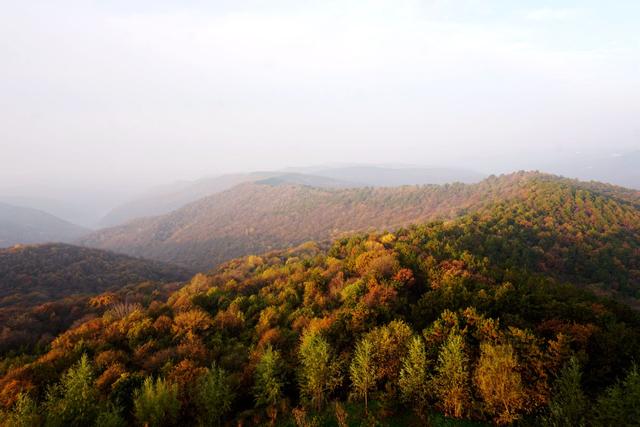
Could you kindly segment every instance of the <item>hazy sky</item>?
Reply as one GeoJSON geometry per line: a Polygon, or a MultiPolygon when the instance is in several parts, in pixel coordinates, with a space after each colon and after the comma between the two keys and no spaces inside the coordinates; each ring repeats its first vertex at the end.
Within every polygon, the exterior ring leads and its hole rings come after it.
{"type": "Polygon", "coordinates": [[[599,149],[620,150],[638,148],[640,129],[640,1],[493,1],[489,0],[357,1],[176,1],[0,0],[0,179],[4,186],[43,185],[83,186],[131,183],[131,187],[238,170],[264,169],[332,162],[400,162],[416,164],[466,164],[493,158],[531,158],[599,149]]]}

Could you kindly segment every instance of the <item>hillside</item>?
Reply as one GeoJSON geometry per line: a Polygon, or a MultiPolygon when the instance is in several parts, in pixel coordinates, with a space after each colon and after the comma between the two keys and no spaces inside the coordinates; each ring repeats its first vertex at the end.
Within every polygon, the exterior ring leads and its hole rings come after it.
{"type": "MultiPolygon", "coordinates": [[[[357,231],[390,229],[431,220],[453,218],[466,213],[480,211],[497,203],[516,203],[527,200],[536,188],[543,186],[551,199],[565,200],[594,221],[598,220],[599,214],[608,216],[617,230],[628,230],[632,239],[637,239],[637,226],[640,215],[635,208],[640,198],[637,191],[595,183],[584,183],[536,173],[518,173],[497,177],[491,177],[477,184],[461,184],[380,188],[324,189],[304,186],[274,183],[246,183],[216,195],[198,201],[167,215],[134,221],[124,226],[98,231],[81,240],[82,244],[148,258],[174,262],[201,271],[205,271],[224,261],[235,257],[299,244],[308,240],[326,240],[357,231]],[[577,193],[591,202],[598,202],[595,206],[576,199],[577,193]]],[[[594,232],[601,233],[605,224],[594,232]]],[[[541,195],[538,203],[546,203],[541,195]]],[[[545,212],[537,212],[538,217],[545,212]]]]}
{"type": "Polygon", "coordinates": [[[328,247],[311,242],[295,248],[230,261],[209,274],[198,274],[164,303],[155,301],[124,312],[109,312],[62,334],[42,357],[15,360],[0,379],[0,404],[10,409],[22,390],[21,404],[5,417],[64,425],[72,420],[88,426],[112,419],[113,425],[153,424],[160,413],[163,426],[226,422],[230,425],[335,425],[346,418],[352,426],[374,419],[379,425],[453,425],[442,417],[503,425],[521,421],[526,425],[622,425],[636,416],[640,377],[631,362],[640,352],[640,315],[628,307],[594,295],[577,285],[600,280],[638,290],[637,194],[612,187],[580,183],[548,176],[528,174],[489,180],[493,195],[512,194],[475,212],[447,222],[436,221],[386,233],[361,234],[333,241],[328,247]],[[76,399],[83,392],[91,399],[76,399]]]}
{"type": "Polygon", "coordinates": [[[184,181],[156,188],[141,196],[115,208],[100,221],[100,226],[107,227],[120,225],[134,219],[165,214],[208,196],[224,191],[242,183],[262,181],[312,186],[322,188],[344,188],[349,187],[414,185],[427,184],[440,184],[458,182],[471,183],[480,181],[484,176],[478,173],[461,169],[435,168],[396,168],[377,166],[352,166],[348,167],[317,167],[294,169],[287,171],[258,172],[239,174],[229,174],[191,181],[184,181]]]}
{"type": "Polygon", "coordinates": [[[32,246],[17,246],[0,251],[0,352],[19,344],[35,344],[44,334],[53,335],[65,329],[88,312],[87,302],[89,297],[108,291],[116,292],[128,285],[136,285],[143,282],[168,283],[186,279],[188,275],[185,270],[159,262],[143,260],[99,250],[63,244],[44,244],[32,246]]]}
{"type": "Polygon", "coordinates": [[[12,246],[16,244],[28,244],[54,242],[72,242],[88,232],[88,230],[68,222],[42,211],[29,208],[10,205],[0,202],[0,248],[12,246]]]}
{"type": "Polygon", "coordinates": [[[331,178],[297,173],[265,172],[255,172],[243,174],[229,174],[192,181],[184,181],[156,188],[141,196],[111,210],[100,222],[101,226],[106,227],[123,224],[137,218],[161,215],[175,210],[195,201],[231,188],[241,183],[265,180],[272,180],[282,183],[317,186],[325,188],[344,187],[349,186],[349,183],[339,181],[331,178]]]}

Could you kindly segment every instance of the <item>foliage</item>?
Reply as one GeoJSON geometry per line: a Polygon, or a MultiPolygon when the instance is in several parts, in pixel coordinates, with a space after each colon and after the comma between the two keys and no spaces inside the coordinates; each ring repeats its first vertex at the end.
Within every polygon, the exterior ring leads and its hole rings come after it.
{"type": "Polygon", "coordinates": [[[515,358],[513,349],[510,344],[494,345],[490,343],[482,343],[480,348],[481,353],[474,377],[475,383],[485,403],[486,410],[492,415],[498,424],[507,424],[511,423],[519,418],[519,413],[523,408],[525,401],[521,377],[518,371],[519,366],[515,358]]]}
{"type": "Polygon", "coordinates": [[[82,426],[91,425],[97,417],[98,410],[96,390],[93,386],[94,374],[87,355],[81,357],[80,361],[68,370],[64,375],[60,383],[49,390],[45,406],[47,411],[46,426],[82,426]]]}
{"type": "MultiPolygon", "coordinates": [[[[268,422],[294,423],[287,409],[296,407],[304,423],[334,424],[346,414],[350,425],[374,420],[402,425],[473,423],[536,423],[544,419],[553,424],[613,425],[635,415],[636,383],[632,362],[640,352],[640,313],[608,296],[631,298],[639,287],[638,193],[535,174],[519,174],[486,180],[481,193],[459,185],[441,191],[453,197],[452,208],[467,199],[475,209],[453,220],[431,222],[389,232],[352,235],[334,240],[331,244],[309,242],[298,247],[232,260],[209,273],[197,275],[178,289],[156,284],[137,284],[61,305],[53,311],[41,309],[41,322],[65,329],[40,347],[6,352],[0,363],[0,402],[4,419],[19,414],[53,422],[57,416],[72,413],[59,402],[68,390],[90,390],[95,406],[84,411],[89,423],[180,423],[186,425],[222,420],[231,424],[253,425],[268,422]],[[57,324],[58,315],[68,309],[76,325],[57,324]],[[580,361],[581,376],[568,363],[572,357],[580,361]],[[73,371],[78,379],[73,387],[64,386],[73,371]],[[326,403],[337,399],[346,412],[326,403]],[[85,353],[88,369],[78,371],[85,353]]],[[[402,197],[382,192],[400,213],[422,198],[409,188],[402,197]]],[[[364,190],[348,203],[366,203],[370,194],[364,190]]]]}
{"type": "Polygon", "coordinates": [[[18,397],[14,405],[10,410],[0,413],[0,425],[7,427],[30,427],[40,425],[42,420],[37,407],[36,402],[25,393],[21,393],[18,397]]]}
{"type": "Polygon", "coordinates": [[[95,424],[98,427],[125,427],[127,424],[125,420],[122,416],[121,411],[115,406],[110,405],[98,414],[95,424]]]}
{"type": "Polygon", "coordinates": [[[470,395],[469,382],[468,359],[465,354],[463,338],[457,333],[453,332],[449,336],[439,352],[433,380],[433,385],[434,391],[438,399],[438,405],[445,415],[457,418],[461,418],[465,416],[470,406],[470,395]]]}
{"type": "Polygon", "coordinates": [[[279,351],[275,350],[269,345],[260,358],[255,370],[255,382],[254,391],[256,406],[265,407],[270,414],[271,420],[275,420],[277,413],[277,408],[284,398],[284,380],[283,363],[279,351]]]}
{"type": "Polygon", "coordinates": [[[605,394],[598,399],[593,416],[593,421],[595,425],[602,426],[613,426],[632,425],[640,421],[640,388],[640,372],[635,364],[624,379],[608,389],[605,394]]]}
{"type": "Polygon", "coordinates": [[[364,399],[365,411],[368,411],[368,401],[369,393],[374,389],[376,382],[376,367],[373,358],[373,343],[369,339],[365,337],[358,342],[355,349],[353,359],[350,368],[350,377],[352,384],[354,396],[364,399]]]}
{"type": "MultiPolygon", "coordinates": [[[[42,348],[54,337],[67,329],[77,320],[98,316],[122,300],[125,293],[130,294],[130,298],[135,298],[134,286],[145,282],[149,293],[162,288],[161,284],[187,279],[188,275],[184,269],[159,262],[137,259],[104,251],[62,244],[46,244],[31,246],[22,246],[0,250],[0,326],[0,354],[20,348],[42,348]],[[128,287],[130,292],[123,292],[128,287]]],[[[129,303],[140,302],[129,299],[129,303]]]]}
{"type": "Polygon", "coordinates": [[[303,336],[299,351],[300,364],[299,377],[299,381],[301,396],[309,401],[316,410],[320,410],[328,396],[341,381],[339,369],[339,365],[334,361],[331,353],[331,349],[327,341],[317,333],[308,332],[303,336]]]}
{"type": "Polygon", "coordinates": [[[477,226],[495,234],[483,242],[473,241],[481,251],[500,251],[508,263],[530,268],[537,266],[548,272],[567,273],[580,277],[582,283],[614,282],[618,289],[636,295],[640,264],[634,254],[640,243],[637,191],[596,183],[586,183],[533,172],[521,172],[487,179],[477,184],[430,185],[376,188],[325,189],[299,185],[245,184],[207,198],[163,216],[142,219],[95,233],[83,240],[83,244],[186,265],[202,272],[233,258],[297,245],[310,240],[325,241],[347,232],[391,229],[434,220],[455,218],[467,213],[476,214],[477,226]],[[526,240],[526,247],[514,248],[508,237],[526,240]],[[501,215],[497,222],[483,220],[496,212],[501,215]]]}
{"type": "Polygon", "coordinates": [[[147,377],[144,382],[141,389],[137,390],[134,397],[134,410],[136,419],[140,425],[152,427],[171,426],[177,424],[180,405],[178,398],[178,386],[168,382],[161,378],[158,378],[154,381],[151,377],[147,377]]]}
{"type": "Polygon", "coordinates": [[[549,405],[549,415],[545,420],[545,424],[554,427],[580,427],[586,424],[586,415],[588,406],[588,402],[581,387],[581,381],[582,377],[579,364],[576,358],[572,357],[566,365],[564,366],[554,384],[554,392],[549,405]]]}
{"type": "Polygon", "coordinates": [[[430,393],[429,384],[429,375],[427,355],[423,339],[419,336],[414,336],[411,341],[409,347],[408,352],[404,357],[402,361],[402,367],[399,378],[399,385],[403,401],[409,406],[413,408],[423,420],[426,416],[425,411],[427,406],[430,393]]]}
{"type": "Polygon", "coordinates": [[[211,425],[220,425],[223,416],[229,412],[234,396],[228,376],[227,372],[214,364],[208,371],[198,379],[194,399],[196,403],[198,423],[202,426],[211,425]]]}

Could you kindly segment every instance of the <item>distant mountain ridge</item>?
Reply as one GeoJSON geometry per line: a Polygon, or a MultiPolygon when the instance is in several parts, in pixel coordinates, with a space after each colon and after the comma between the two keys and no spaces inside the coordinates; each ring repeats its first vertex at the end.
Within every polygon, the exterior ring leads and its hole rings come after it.
{"type": "Polygon", "coordinates": [[[326,240],[357,231],[391,229],[438,219],[447,219],[482,210],[506,201],[524,199],[537,182],[547,182],[558,187],[558,192],[575,191],[586,191],[611,200],[621,208],[630,203],[640,224],[640,214],[637,210],[638,192],[604,184],[580,182],[537,173],[517,173],[487,179],[477,184],[461,184],[372,188],[325,189],[284,183],[245,183],[223,192],[197,201],[167,215],[133,221],[125,225],[95,232],[80,240],[81,244],[148,258],[173,262],[197,270],[208,270],[229,259],[239,256],[292,246],[310,240],[326,240]]]}
{"type": "Polygon", "coordinates": [[[120,225],[134,219],[165,214],[197,200],[223,191],[245,182],[253,182],[265,180],[273,180],[295,184],[332,188],[353,186],[357,184],[342,182],[335,179],[324,177],[295,173],[267,172],[254,172],[243,174],[230,174],[188,182],[180,182],[152,190],[149,194],[116,207],[103,218],[100,223],[105,227],[120,225]]]}
{"type": "Polygon", "coordinates": [[[445,184],[458,182],[470,184],[479,182],[487,176],[474,171],[458,168],[430,167],[408,167],[396,168],[376,166],[349,166],[347,167],[335,167],[315,172],[316,175],[323,176],[335,179],[354,182],[358,182],[364,185],[380,187],[389,187],[405,185],[445,184]]]}
{"type": "Polygon", "coordinates": [[[472,183],[480,181],[485,175],[464,169],[425,167],[408,167],[358,166],[336,166],[332,167],[294,168],[283,171],[261,171],[249,173],[230,174],[190,181],[179,182],[154,189],[145,195],[112,209],[99,223],[105,228],[123,224],[134,219],[165,214],[201,199],[231,188],[236,185],[247,182],[286,183],[324,188],[357,188],[369,186],[378,187],[389,187],[403,185],[440,184],[459,182],[472,183]]]}
{"type": "Polygon", "coordinates": [[[89,230],[71,223],[39,210],[25,207],[20,207],[0,202],[0,248],[12,246],[16,244],[31,244],[53,242],[72,242],[88,232],[89,230]]]}

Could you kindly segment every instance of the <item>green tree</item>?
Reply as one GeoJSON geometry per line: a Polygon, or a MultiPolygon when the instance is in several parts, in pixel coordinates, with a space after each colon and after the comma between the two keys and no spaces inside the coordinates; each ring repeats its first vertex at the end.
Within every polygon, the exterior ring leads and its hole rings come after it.
{"type": "Polygon", "coordinates": [[[223,416],[230,410],[234,395],[226,371],[218,367],[214,364],[206,373],[198,379],[195,392],[195,401],[198,411],[197,415],[198,423],[203,426],[208,425],[220,425],[223,416]]]}
{"type": "Polygon", "coordinates": [[[402,360],[402,366],[399,379],[399,386],[402,398],[405,403],[412,406],[421,419],[425,420],[425,412],[428,402],[429,389],[428,382],[428,364],[425,346],[423,339],[419,336],[414,336],[410,343],[408,353],[402,360]]]}
{"type": "Polygon", "coordinates": [[[630,370],[625,379],[612,386],[598,399],[592,419],[593,424],[599,426],[612,426],[637,425],[640,421],[640,373],[635,364],[630,370]]]}
{"type": "Polygon", "coordinates": [[[279,403],[281,403],[284,397],[284,385],[285,387],[283,364],[280,354],[277,350],[273,350],[272,346],[267,346],[256,367],[255,376],[254,394],[257,406],[265,407],[270,416],[273,424],[277,416],[277,408],[279,403]]]}
{"type": "Polygon", "coordinates": [[[48,392],[45,404],[46,412],[46,426],[84,426],[93,424],[98,413],[97,392],[94,386],[94,376],[92,367],[86,354],[64,374],[60,383],[52,387],[48,392]]]}
{"type": "Polygon", "coordinates": [[[435,375],[433,379],[433,386],[435,393],[439,400],[439,404],[442,411],[448,416],[459,418],[464,416],[470,404],[469,382],[468,361],[464,351],[464,342],[462,337],[458,333],[452,332],[447,339],[440,351],[435,369],[435,375]]]}
{"type": "Polygon", "coordinates": [[[330,346],[326,340],[317,333],[309,333],[304,335],[299,350],[300,368],[298,377],[300,388],[301,396],[312,404],[317,411],[321,409],[329,393],[341,382],[339,365],[333,359],[330,346]]]}
{"type": "Polygon", "coordinates": [[[109,405],[98,414],[95,425],[98,427],[125,427],[127,424],[123,418],[121,414],[121,410],[115,406],[109,405]]]}
{"type": "Polygon", "coordinates": [[[42,419],[39,414],[37,406],[33,399],[31,399],[27,393],[20,393],[15,404],[11,409],[11,410],[4,413],[0,413],[0,425],[7,427],[32,427],[41,425],[42,419]]]}
{"type": "Polygon", "coordinates": [[[552,397],[549,404],[549,416],[544,420],[546,425],[556,427],[579,427],[585,425],[585,416],[587,409],[588,401],[581,388],[581,380],[582,376],[579,364],[576,358],[573,356],[560,372],[554,384],[552,397]]]}
{"type": "Polygon", "coordinates": [[[168,382],[161,378],[158,378],[154,381],[151,377],[147,377],[144,382],[141,388],[136,391],[134,395],[134,412],[136,418],[140,425],[151,427],[170,426],[176,423],[180,407],[180,402],[178,399],[178,386],[168,382]]]}
{"type": "Polygon", "coordinates": [[[359,341],[356,346],[354,356],[350,368],[350,376],[354,395],[360,398],[364,399],[365,407],[365,413],[368,413],[368,399],[370,391],[374,389],[376,381],[376,369],[373,362],[373,345],[371,341],[365,337],[359,341]]]}

